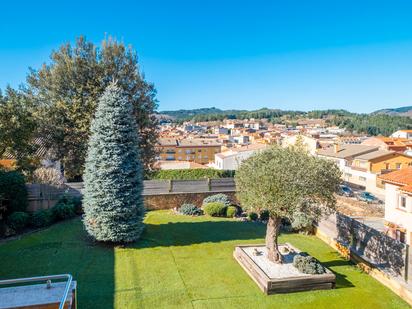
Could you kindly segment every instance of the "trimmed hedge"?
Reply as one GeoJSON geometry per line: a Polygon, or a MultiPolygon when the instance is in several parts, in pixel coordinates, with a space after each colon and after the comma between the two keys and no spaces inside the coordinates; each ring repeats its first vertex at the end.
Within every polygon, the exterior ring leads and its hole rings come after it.
{"type": "Polygon", "coordinates": [[[8,216],[7,221],[7,225],[15,231],[18,232],[24,229],[28,224],[30,220],[30,216],[28,213],[17,211],[19,212],[15,212],[8,216]]]}
{"type": "Polygon", "coordinates": [[[203,209],[206,214],[210,216],[217,217],[221,217],[226,215],[226,212],[227,206],[222,203],[216,202],[212,202],[203,205],[203,209]]]}
{"type": "Polygon", "coordinates": [[[46,227],[51,225],[54,221],[54,217],[51,209],[47,209],[43,210],[44,209],[36,211],[32,214],[31,219],[31,225],[37,228],[46,227]]]}
{"type": "Polygon", "coordinates": [[[0,169],[0,189],[1,205],[6,208],[4,213],[5,217],[6,217],[14,212],[24,212],[28,205],[28,195],[24,176],[20,172],[16,171],[7,171],[0,169]]]}
{"type": "Polygon", "coordinates": [[[147,172],[145,175],[145,179],[150,180],[158,179],[169,180],[191,180],[211,178],[221,178],[234,177],[234,171],[226,170],[218,170],[210,168],[204,169],[187,169],[165,170],[158,170],[147,172]]]}
{"type": "Polygon", "coordinates": [[[235,217],[237,212],[237,208],[234,206],[229,206],[228,208],[227,206],[226,215],[227,217],[231,218],[235,217]]]}

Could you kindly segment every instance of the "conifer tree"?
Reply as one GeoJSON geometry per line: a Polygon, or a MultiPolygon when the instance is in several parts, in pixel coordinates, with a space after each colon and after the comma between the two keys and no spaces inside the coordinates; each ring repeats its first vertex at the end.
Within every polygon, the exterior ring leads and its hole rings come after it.
{"type": "Polygon", "coordinates": [[[84,224],[88,233],[98,241],[121,242],[131,242],[138,239],[144,227],[143,223],[144,209],[142,194],[143,185],[142,166],[139,154],[139,141],[137,125],[133,113],[133,106],[116,84],[112,83],[108,86],[98,102],[97,110],[91,126],[91,132],[85,166],[84,181],[85,185],[83,202],[84,206],[84,224]]]}

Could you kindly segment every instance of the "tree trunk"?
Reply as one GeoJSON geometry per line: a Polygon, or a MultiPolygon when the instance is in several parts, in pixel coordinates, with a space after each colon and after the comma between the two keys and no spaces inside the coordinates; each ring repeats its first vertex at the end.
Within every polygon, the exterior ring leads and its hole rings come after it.
{"type": "Polygon", "coordinates": [[[275,263],[282,263],[282,256],[278,248],[278,236],[281,223],[281,218],[277,217],[274,217],[270,216],[267,224],[266,239],[266,246],[268,250],[268,254],[267,256],[269,260],[275,263]]]}

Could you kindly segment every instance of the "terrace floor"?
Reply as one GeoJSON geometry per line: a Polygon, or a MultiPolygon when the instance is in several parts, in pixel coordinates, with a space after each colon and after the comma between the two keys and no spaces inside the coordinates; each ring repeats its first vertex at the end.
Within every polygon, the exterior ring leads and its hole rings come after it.
{"type": "Polygon", "coordinates": [[[294,246],[316,257],[327,267],[337,274],[336,290],[329,290],[302,292],[267,296],[260,291],[257,286],[231,256],[236,244],[263,243],[265,228],[261,223],[238,222],[233,219],[202,217],[197,218],[175,215],[168,211],[152,211],[146,215],[146,230],[139,242],[124,247],[92,243],[87,237],[80,220],[76,219],[57,224],[45,230],[24,236],[20,239],[6,242],[0,245],[0,279],[51,274],[71,273],[78,284],[78,308],[283,308],[410,308],[405,302],[377,281],[361,271],[349,262],[344,260],[331,248],[314,236],[307,236],[296,234],[283,234],[280,238],[280,242],[289,242],[294,246]]]}

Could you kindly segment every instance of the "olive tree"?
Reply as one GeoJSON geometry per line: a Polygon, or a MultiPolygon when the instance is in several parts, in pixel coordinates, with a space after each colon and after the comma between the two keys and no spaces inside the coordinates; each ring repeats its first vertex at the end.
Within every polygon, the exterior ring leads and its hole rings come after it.
{"type": "Polygon", "coordinates": [[[237,196],[244,209],[259,212],[265,210],[269,212],[265,242],[268,250],[268,259],[277,263],[282,263],[282,257],[278,249],[277,241],[282,218],[293,219],[294,214],[303,213],[317,220],[334,209],[336,202],[334,193],[338,190],[341,174],[338,168],[333,162],[311,156],[295,147],[287,148],[273,147],[251,157],[243,162],[235,176],[237,191],[237,196]]]}

